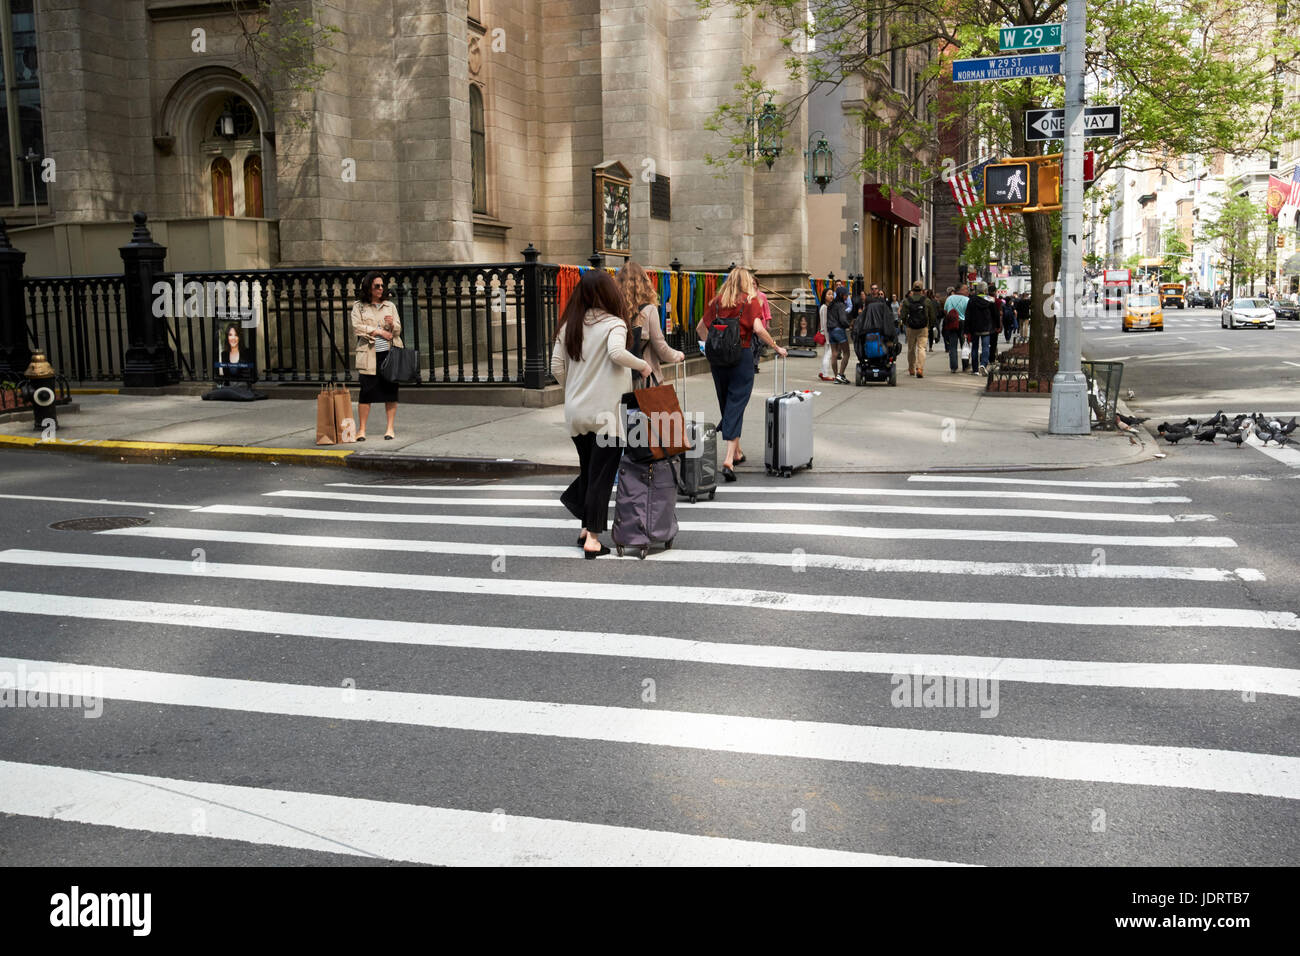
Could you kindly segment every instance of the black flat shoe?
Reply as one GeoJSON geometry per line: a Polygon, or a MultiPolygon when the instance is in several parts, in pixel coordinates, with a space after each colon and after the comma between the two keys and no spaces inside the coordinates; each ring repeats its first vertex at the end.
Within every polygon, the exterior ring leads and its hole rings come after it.
{"type": "Polygon", "coordinates": [[[726,482],[734,482],[738,479],[734,471],[729,467],[724,465],[722,468],[723,475],[726,482]]]}
{"type": "Polygon", "coordinates": [[[365,442],[366,440],[366,436],[358,436],[356,439],[357,442],[365,442]]]}
{"type": "Polygon", "coordinates": [[[584,559],[593,560],[600,556],[607,555],[610,553],[610,549],[602,544],[602,545],[598,551],[589,551],[584,549],[584,559]]]}
{"type": "Polygon", "coordinates": [[[747,456],[742,455],[734,461],[734,465],[741,465],[747,461],[747,456]]]}
{"type": "Polygon", "coordinates": [[[578,547],[583,547],[587,535],[583,532],[577,539],[576,543],[578,547]]]}
{"type": "Polygon", "coordinates": [[[394,440],[396,436],[392,435],[385,435],[383,440],[394,440]]]}

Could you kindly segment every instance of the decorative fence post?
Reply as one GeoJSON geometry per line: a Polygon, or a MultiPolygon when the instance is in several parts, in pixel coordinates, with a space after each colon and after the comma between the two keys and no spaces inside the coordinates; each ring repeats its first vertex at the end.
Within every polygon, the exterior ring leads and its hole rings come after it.
{"type": "Polygon", "coordinates": [[[27,254],[12,247],[9,242],[4,220],[0,218],[0,379],[24,375],[28,367],[32,353],[30,348],[26,312],[22,294],[23,266],[27,254]]]}
{"type": "Polygon", "coordinates": [[[167,342],[167,317],[155,315],[153,288],[157,277],[162,271],[167,249],[154,241],[146,225],[147,217],[142,211],[133,214],[134,229],[131,242],[119,250],[124,264],[124,283],[127,319],[128,345],[123,362],[123,384],[127,387],[157,387],[176,384],[180,377],[172,351],[167,342]]]}
{"type": "Polygon", "coordinates": [[[542,305],[540,252],[530,243],[522,253],[524,258],[523,275],[525,353],[524,376],[524,387],[531,389],[542,389],[546,387],[549,377],[550,356],[545,314],[542,305]]]}

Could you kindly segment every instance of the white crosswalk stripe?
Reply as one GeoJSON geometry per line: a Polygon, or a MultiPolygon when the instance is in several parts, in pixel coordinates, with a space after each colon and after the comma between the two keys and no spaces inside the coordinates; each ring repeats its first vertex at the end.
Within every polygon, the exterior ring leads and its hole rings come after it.
{"type": "Polygon", "coordinates": [[[1263,802],[1300,800],[1300,757],[1233,712],[1300,699],[1300,674],[1270,650],[1300,632],[1295,609],[1263,606],[1246,588],[1266,581],[1229,537],[1175,533],[1222,516],[1200,513],[1184,482],[919,475],[865,479],[864,487],[748,484],[679,511],[679,538],[647,560],[582,561],[574,520],[557,511],[558,482],[289,482],[220,499],[159,503],[11,495],[42,507],[103,505],[152,512],[150,523],[76,538],[8,539],[0,554],[9,584],[0,594],[0,618],[16,623],[0,640],[0,778],[0,814],[70,827],[113,828],[193,841],[192,811],[205,810],[208,836],[240,845],[438,865],[956,865],[1017,862],[963,840],[938,851],[899,817],[887,827],[792,832],[782,796],[771,797],[786,823],[754,828],[729,798],[741,765],[772,780],[749,794],[817,792],[812,779],[845,780],[856,802],[863,790],[940,793],[958,817],[979,812],[980,793],[1005,805],[1049,788],[1064,801],[1174,801],[1227,814],[1263,802]],[[426,794],[398,759],[371,796],[320,775],[299,784],[296,765],[261,763],[244,780],[201,754],[182,767],[159,752],[125,765],[110,755],[84,764],[75,726],[54,717],[52,701],[70,688],[94,688],[106,715],[80,735],[187,738],[199,727],[281,741],[320,727],[303,747],[322,754],[355,740],[338,761],[365,759],[388,734],[427,748],[446,787],[426,794]],[[494,780],[492,796],[457,799],[456,778],[469,773],[494,780]],[[44,702],[22,704],[18,675],[40,675],[44,702]],[[680,810],[665,816],[620,809],[633,795],[680,810]],[[552,806],[572,786],[624,795],[552,806]],[[830,688],[863,687],[860,707],[840,708],[830,688]],[[316,500],[318,509],[259,505],[265,497],[316,500]],[[689,809],[702,792],[714,794],[707,811],[689,809]],[[38,646],[20,635],[58,632],[38,646]]]}

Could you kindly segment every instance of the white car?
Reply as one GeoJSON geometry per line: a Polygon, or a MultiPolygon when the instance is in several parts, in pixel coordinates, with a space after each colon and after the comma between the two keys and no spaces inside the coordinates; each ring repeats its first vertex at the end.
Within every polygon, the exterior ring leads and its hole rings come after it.
{"type": "Polygon", "coordinates": [[[1262,327],[1275,330],[1276,324],[1276,315],[1268,300],[1264,298],[1239,298],[1229,303],[1223,310],[1221,316],[1221,327],[1231,329],[1242,327],[1262,327]]]}

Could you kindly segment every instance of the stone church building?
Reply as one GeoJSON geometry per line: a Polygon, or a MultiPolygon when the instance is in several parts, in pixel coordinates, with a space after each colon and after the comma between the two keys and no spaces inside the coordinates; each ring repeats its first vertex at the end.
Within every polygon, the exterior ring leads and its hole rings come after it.
{"type": "MultiPolygon", "coordinates": [[[[676,257],[686,269],[722,269],[733,261],[757,269],[772,288],[794,288],[811,276],[883,268],[900,283],[922,275],[931,226],[928,202],[891,208],[863,196],[863,182],[837,186],[851,201],[828,203],[805,178],[809,110],[797,112],[771,163],[709,165],[733,147],[729,134],[705,128],[721,103],[737,101],[744,68],[776,91],[777,106],[797,100],[806,89],[786,76],[782,38],[769,23],[720,4],[704,18],[695,0],[316,0],[294,4],[334,31],[318,60],[326,68],[306,92],[293,92],[273,69],[260,71],[247,53],[244,29],[258,5],[244,0],[3,0],[7,137],[0,203],[14,245],[28,252],[28,275],[88,274],[121,271],[117,250],[126,240],[132,211],[146,211],[155,239],[169,247],[168,268],[184,270],[514,261],[530,242],[551,262],[583,264],[598,246],[660,267],[676,257]]],[[[841,166],[852,161],[853,137],[837,135],[841,166]]]]}

